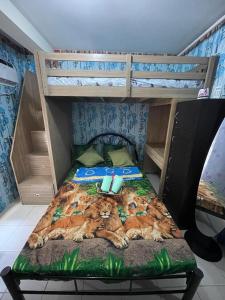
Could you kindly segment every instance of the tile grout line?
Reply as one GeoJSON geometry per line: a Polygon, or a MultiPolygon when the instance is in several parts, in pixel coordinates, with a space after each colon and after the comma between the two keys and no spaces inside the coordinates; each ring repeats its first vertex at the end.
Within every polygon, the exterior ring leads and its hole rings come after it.
{"type": "MultiPolygon", "coordinates": [[[[43,291],[46,291],[47,286],[49,281],[47,280],[43,291]]],[[[43,293],[41,296],[41,300],[42,300],[45,295],[43,293]]]]}
{"type": "MultiPolygon", "coordinates": [[[[197,294],[199,299],[201,300],[205,300],[203,299],[201,299],[200,295],[197,289],[196,295],[197,294]]],[[[199,289],[199,288],[198,287],[198,289],[199,289]]]]}

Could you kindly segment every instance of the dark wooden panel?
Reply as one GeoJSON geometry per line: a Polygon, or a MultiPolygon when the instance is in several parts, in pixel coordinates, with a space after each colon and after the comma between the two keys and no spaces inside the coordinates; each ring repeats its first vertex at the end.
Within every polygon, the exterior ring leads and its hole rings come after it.
{"type": "Polygon", "coordinates": [[[52,154],[54,163],[55,173],[57,184],[59,186],[66,175],[68,171],[71,166],[71,154],[72,132],[72,101],[57,100],[53,98],[46,98],[46,104],[48,119],[50,138],[52,150],[52,154]]]}
{"type": "Polygon", "coordinates": [[[225,115],[225,100],[211,99],[203,99],[205,100],[191,101],[178,103],[176,113],[172,136],[171,144],[164,188],[162,198],[175,221],[181,229],[189,229],[193,227],[195,223],[195,209],[197,193],[199,182],[206,157],[212,142],[219,127],[225,115]]]}

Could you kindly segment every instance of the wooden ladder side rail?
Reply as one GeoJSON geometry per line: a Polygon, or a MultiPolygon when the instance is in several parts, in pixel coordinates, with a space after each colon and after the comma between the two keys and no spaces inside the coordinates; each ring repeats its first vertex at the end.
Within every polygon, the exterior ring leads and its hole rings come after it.
{"type": "Polygon", "coordinates": [[[36,73],[37,75],[39,89],[41,102],[42,109],[44,122],[45,132],[46,130],[47,144],[49,157],[50,163],[51,172],[53,183],[54,193],[56,193],[58,189],[57,186],[57,182],[56,178],[54,162],[53,158],[51,140],[49,126],[48,120],[46,103],[45,94],[45,88],[43,85],[45,82],[45,78],[44,80],[42,79],[46,76],[41,73],[45,71],[45,67],[40,64],[43,64],[43,57],[42,53],[40,56],[40,52],[36,52],[34,56],[35,58],[36,73]]]}

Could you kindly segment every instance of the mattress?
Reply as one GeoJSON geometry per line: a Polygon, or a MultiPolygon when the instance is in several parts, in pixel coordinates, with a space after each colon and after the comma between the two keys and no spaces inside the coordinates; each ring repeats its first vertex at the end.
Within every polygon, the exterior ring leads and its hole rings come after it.
{"type": "Polygon", "coordinates": [[[35,228],[15,262],[13,266],[13,272],[24,275],[28,273],[31,277],[36,274],[49,275],[47,276],[88,277],[126,278],[128,277],[139,278],[166,274],[186,272],[196,268],[196,262],[192,253],[162,202],[158,200],[151,184],[145,176],[140,180],[126,181],[120,194],[111,197],[103,196],[97,193],[96,183],[77,184],[72,181],[74,174],[74,169],[72,169],[61,187],[35,228]]]}
{"type": "Polygon", "coordinates": [[[217,214],[224,218],[225,216],[225,196],[220,193],[218,193],[217,189],[211,184],[203,180],[201,180],[199,184],[198,194],[197,201],[197,206],[217,214]]]}
{"type": "MultiPolygon", "coordinates": [[[[74,77],[48,77],[48,85],[54,85],[85,86],[103,86],[122,87],[126,85],[126,78],[96,78],[74,77]]],[[[140,87],[171,88],[202,88],[202,81],[198,80],[183,80],[151,79],[132,79],[130,84],[134,87],[140,87]]]]}

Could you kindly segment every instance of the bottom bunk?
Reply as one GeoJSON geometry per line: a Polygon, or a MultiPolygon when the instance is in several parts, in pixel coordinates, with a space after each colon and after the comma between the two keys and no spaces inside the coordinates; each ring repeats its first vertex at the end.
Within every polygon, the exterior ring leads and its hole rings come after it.
{"type": "MultiPolygon", "coordinates": [[[[77,276],[122,277],[153,276],[172,273],[182,272],[195,269],[196,265],[194,257],[163,203],[158,200],[150,183],[147,178],[126,181],[121,195],[107,197],[98,194],[95,182],[79,184],[74,182],[70,176],[64,183],[29,238],[27,243],[14,264],[13,272],[20,273],[77,276]]],[[[71,170],[70,175],[75,173],[71,170]]]]}
{"type": "MultiPolygon", "coordinates": [[[[9,268],[4,269],[1,274],[11,294],[16,293],[15,299],[20,299],[21,293],[38,293],[38,291],[20,291],[18,284],[15,284],[17,279],[36,279],[40,280],[49,279],[59,280],[84,279],[98,279],[106,281],[119,280],[135,280],[155,278],[187,278],[187,287],[181,290],[157,291],[134,291],[134,294],[173,293],[177,292],[189,295],[186,299],[191,299],[202,277],[202,273],[197,268],[196,262],[192,252],[176,226],[163,203],[157,199],[155,192],[151,184],[145,176],[126,180],[121,193],[114,196],[99,195],[95,182],[87,182],[77,183],[76,171],[74,167],[69,173],[67,178],[50,204],[46,212],[38,223],[12,267],[12,272],[9,268]]],[[[123,292],[117,292],[117,294],[131,294],[131,285],[129,291],[123,292]]],[[[86,294],[101,294],[101,291],[90,291],[86,294]]],[[[75,287],[74,294],[85,294],[84,290],[79,292],[75,287]]],[[[48,293],[57,294],[57,290],[48,293]]],[[[65,295],[73,293],[65,291],[65,295]]]]}
{"type": "Polygon", "coordinates": [[[14,299],[24,299],[22,294],[74,294],[85,295],[104,294],[115,295],[184,293],[183,299],[192,299],[203,275],[197,268],[196,262],[193,254],[165,206],[158,198],[150,182],[137,165],[138,159],[135,145],[121,135],[112,135],[124,140],[131,147],[126,147],[122,144],[93,144],[102,137],[107,137],[113,134],[103,134],[94,138],[86,145],[79,145],[75,146],[72,157],[74,167],[69,171],[64,182],[50,203],[46,211],[29,237],[24,247],[14,263],[12,269],[6,267],[0,274],[14,299]],[[27,279],[46,280],[74,280],[76,290],[63,292],[51,291],[28,291],[19,289],[18,281],[27,279]],[[132,290],[132,280],[157,279],[187,278],[186,287],[176,290],[153,290],[132,290]],[[76,281],[80,279],[89,280],[97,279],[106,282],[130,280],[129,291],[79,291],[76,281]],[[116,174],[123,181],[115,193],[104,191],[99,187],[106,175],[112,179],[110,189],[112,189],[115,182],[116,174]],[[92,167],[87,167],[88,163],[92,167]],[[82,166],[82,162],[86,167],[82,166]]]}

